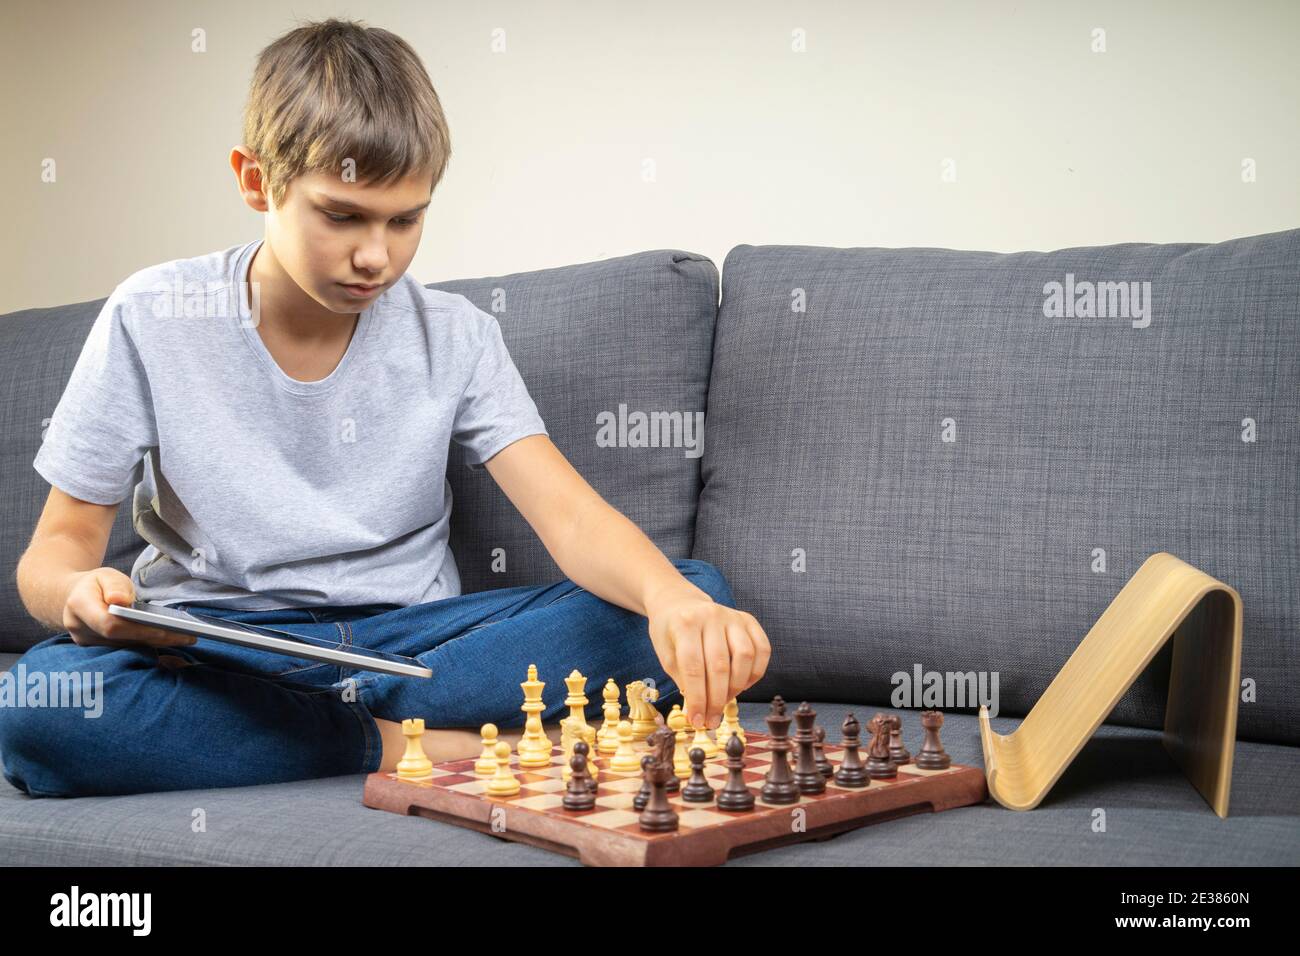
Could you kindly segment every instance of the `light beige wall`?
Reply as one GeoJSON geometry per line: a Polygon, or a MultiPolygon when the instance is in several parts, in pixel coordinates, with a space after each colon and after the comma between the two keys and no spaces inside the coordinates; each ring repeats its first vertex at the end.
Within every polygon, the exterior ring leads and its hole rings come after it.
{"type": "Polygon", "coordinates": [[[928,245],[1008,251],[1127,241],[1212,241],[1300,226],[1300,75],[1294,44],[1300,32],[1300,4],[1292,2],[821,2],[586,2],[555,0],[335,4],[277,0],[5,3],[0,18],[4,216],[0,312],[98,298],[138,267],[230,246],[261,235],[261,217],[241,204],[227,163],[256,51],[299,19],[347,15],[398,32],[420,51],[450,118],[455,156],[439,189],[412,272],[423,281],[521,271],[670,246],[703,252],[719,263],[735,244],[928,245]],[[205,30],[207,52],[190,52],[193,29],[205,30]],[[40,181],[46,158],[56,160],[57,182],[40,181]],[[1094,28],[1104,28],[1106,52],[1092,52],[1094,28]],[[1255,161],[1256,182],[1242,182],[1245,159],[1255,161]],[[948,159],[955,162],[956,182],[942,181],[948,159]]]}

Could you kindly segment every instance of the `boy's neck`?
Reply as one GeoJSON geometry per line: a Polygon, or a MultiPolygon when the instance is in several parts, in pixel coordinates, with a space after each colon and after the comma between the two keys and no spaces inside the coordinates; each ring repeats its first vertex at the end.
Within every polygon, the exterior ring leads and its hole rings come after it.
{"type": "Polygon", "coordinates": [[[264,335],[268,332],[286,339],[306,342],[331,340],[352,334],[359,318],[359,313],[335,313],[325,308],[305,293],[279,264],[265,240],[259,245],[249,266],[248,284],[259,283],[259,310],[258,329],[264,335]]]}

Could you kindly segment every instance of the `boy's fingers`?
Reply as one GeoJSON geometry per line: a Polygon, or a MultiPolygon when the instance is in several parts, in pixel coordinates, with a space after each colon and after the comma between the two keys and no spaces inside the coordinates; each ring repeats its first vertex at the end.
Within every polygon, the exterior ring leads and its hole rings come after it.
{"type": "Polygon", "coordinates": [[[699,635],[680,638],[675,644],[677,665],[679,673],[678,682],[682,690],[685,706],[689,708],[688,719],[693,727],[702,727],[707,699],[703,652],[699,635]]]}
{"type": "Polygon", "coordinates": [[[707,698],[705,718],[707,728],[712,729],[720,720],[722,710],[726,703],[731,677],[731,658],[724,625],[719,621],[711,620],[705,624],[703,638],[707,687],[707,698]]]}

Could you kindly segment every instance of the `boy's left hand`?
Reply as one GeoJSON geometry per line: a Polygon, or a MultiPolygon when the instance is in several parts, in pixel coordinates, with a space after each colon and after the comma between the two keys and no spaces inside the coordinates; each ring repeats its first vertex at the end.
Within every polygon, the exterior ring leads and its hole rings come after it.
{"type": "Polygon", "coordinates": [[[683,710],[694,727],[715,728],[720,721],[724,704],[760,679],[765,672],[770,656],[770,644],[764,631],[752,614],[719,604],[698,590],[665,596],[648,610],[650,638],[665,672],[675,681],[684,698],[683,710]]]}

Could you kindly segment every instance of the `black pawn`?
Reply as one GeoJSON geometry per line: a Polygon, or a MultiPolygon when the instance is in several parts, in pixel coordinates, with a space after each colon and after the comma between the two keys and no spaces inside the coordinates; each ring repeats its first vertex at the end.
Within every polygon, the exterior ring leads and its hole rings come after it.
{"type": "Polygon", "coordinates": [[[575,753],[570,759],[570,766],[572,771],[565,795],[562,800],[562,806],[568,810],[580,811],[593,809],[595,805],[595,796],[590,790],[588,782],[589,776],[586,770],[586,753],[578,752],[575,746],[575,753]]]}
{"type": "Polygon", "coordinates": [[[891,761],[898,766],[906,765],[912,761],[912,756],[903,743],[901,735],[901,718],[898,714],[889,715],[890,727],[890,743],[889,748],[891,761]]]}
{"type": "Polygon", "coordinates": [[[729,772],[727,782],[717,797],[716,805],[719,810],[738,811],[752,811],[755,804],[755,797],[744,781],[743,772],[744,766],[743,755],[745,747],[738,736],[732,736],[725,745],[726,763],[729,772]]]}
{"type": "Polygon", "coordinates": [[[834,780],[839,786],[847,788],[860,788],[868,785],[869,780],[866,769],[858,755],[860,726],[853,714],[849,712],[844,721],[842,727],[843,738],[841,744],[844,754],[839,767],[834,776],[834,780]]]}
{"type": "Polygon", "coordinates": [[[831,762],[824,754],[825,729],[817,724],[814,728],[814,748],[816,764],[823,777],[829,778],[833,776],[833,768],[831,762]]]}
{"type": "MultiPolygon", "coordinates": [[[[585,779],[589,790],[594,796],[597,792],[598,788],[596,777],[586,768],[590,766],[589,763],[584,763],[585,775],[585,779]]],[[[581,753],[587,762],[591,759],[588,744],[584,741],[578,740],[574,745],[574,754],[581,753]]]]}
{"type": "Polygon", "coordinates": [[[714,801],[714,792],[707,780],[704,772],[705,754],[702,748],[696,747],[690,750],[688,755],[690,760],[692,771],[688,782],[681,790],[681,799],[686,802],[697,803],[705,803],[714,801]]]}
{"type": "Polygon", "coordinates": [[[641,759],[641,764],[643,779],[642,786],[633,799],[633,808],[638,811],[644,810],[648,802],[651,792],[651,787],[649,771],[655,760],[652,755],[646,754],[641,759]]]}

